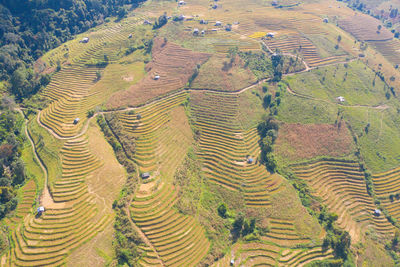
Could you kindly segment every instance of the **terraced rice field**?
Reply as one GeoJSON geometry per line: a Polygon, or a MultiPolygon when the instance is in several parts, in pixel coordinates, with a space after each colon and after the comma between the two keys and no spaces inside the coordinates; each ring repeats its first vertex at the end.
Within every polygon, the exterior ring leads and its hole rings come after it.
{"type": "Polygon", "coordinates": [[[284,53],[295,54],[297,52],[303,57],[305,61],[310,67],[314,67],[339,62],[345,60],[345,56],[334,56],[323,58],[320,57],[317,51],[316,47],[310,40],[303,36],[297,35],[289,35],[281,38],[268,40],[264,41],[270,50],[274,51],[278,50],[284,53]]]}
{"type": "Polygon", "coordinates": [[[396,39],[391,39],[393,40],[385,41],[380,41],[370,42],[377,51],[379,52],[394,65],[400,64],[400,41],[396,39]]]}
{"type": "Polygon", "coordinates": [[[118,115],[125,129],[131,132],[137,138],[135,160],[139,167],[139,172],[150,172],[152,177],[144,182],[139,188],[130,206],[130,212],[132,219],[151,243],[154,248],[144,247],[146,254],[140,263],[145,266],[160,266],[160,260],[167,266],[192,266],[197,264],[208,252],[210,245],[204,230],[193,217],[186,216],[177,212],[173,207],[177,199],[178,190],[172,185],[172,180],[176,170],[181,165],[192,142],[191,131],[182,107],[180,105],[187,99],[187,93],[183,91],[165,98],[157,103],[140,108],[133,112],[123,113],[118,115]]]}
{"type": "Polygon", "coordinates": [[[356,13],[356,15],[342,19],[338,21],[338,26],[350,33],[359,40],[364,41],[380,41],[389,40],[393,39],[393,34],[389,30],[384,27],[380,21],[368,15],[356,13]],[[382,29],[378,32],[378,26],[381,25],[382,29]]]}
{"type": "MultiPolygon", "coordinates": [[[[172,207],[177,199],[177,191],[172,184],[164,183],[159,184],[153,181],[148,184],[146,189],[143,188],[136,193],[134,200],[131,204],[131,215],[133,220],[140,228],[152,244],[160,258],[166,266],[195,266],[208,252],[210,245],[204,230],[193,217],[183,215],[178,212],[172,207]]],[[[154,252],[145,257],[144,262],[151,263],[154,258],[154,252]]],[[[159,267],[159,263],[150,264],[159,267]]]]}
{"type": "Polygon", "coordinates": [[[54,202],[47,199],[41,200],[45,203],[46,211],[40,216],[36,216],[32,214],[28,214],[25,218],[23,223],[18,226],[11,236],[12,246],[7,259],[7,266],[31,266],[60,265],[65,263],[66,257],[70,252],[102,230],[105,226],[111,222],[111,217],[107,215],[105,216],[99,212],[93,196],[88,190],[84,182],[86,177],[102,165],[89,150],[86,138],[78,138],[67,141],[62,148],[63,162],[63,172],[62,177],[55,182],[52,193],[54,198],[54,202]]]}
{"type": "Polygon", "coordinates": [[[36,194],[36,185],[33,179],[30,179],[22,188],[21,195],[21,199],[20,199],[14,214],[13,216],[4,220],[5,224],[12,229],[14,229],[16,225],[22,221],[30,212],[31,214],[33,203],[34,205],[36,194]]]}
{"type": "Polygon", "coordinates": [[[234,266],[302,266],[312,261],[333,258],[332,250],[323,250],[320,246],[312,245],[311,240],[299,236],[294,229],[293,222],[290,220],[276,219],[270,219],[270,231],[267,235],[267,237],[262,237],[261,242],[246,242],[233,246],[231,253],[229,253],[223,258],[217,262],[214,266],[228,266],[231,260],[234,259],[234,266]],[[296,248],[301,245],[304,248],[296,248]]]}
{"type": "Polygon", "coordinates": [[[367,194],[364,175],[360,170],[358,162],[330,159],[332,160],[324,160],[305,163],[291,166],[297,176],[307,182],[315,192],[315,194],[323,199],[323,201],[331,211],[338,214],[338,225],[348,231],[355,242],[359,241],[360,233],[364,233],[367,229],[371,229],[382,236],[387,235],[391,235],[395,228],[390,224],[384,216],[374,216],[373,213],[376,208],[371,197],[367,194]]]}
{"type": "Polygon", "coordinates": [[[136,142],[135,161],[137,164],[141,173],[146,172],[154,172],[158,170],[160,158],[162,153],[158,153],[160,149],[160,144],[163,143],[161,139],[167,136],[160,133],[161,129],[170,119],[170,114],[171,110],[181,104],[186,100],[187,94],[184,90],[178,93],[165,98],[155,104],[149,105],[139,109],[134,112],[130,112],[119,114],[118,117],[127,132],[131,132],[137,138],[136,142]],[[140,120],[138,117],[140,114],[140,120]]]}
{"type": "Polygon", "coordinates": [[[195,125],[199,132],[200,138],[199,144],[200,148],[200,157],[203,162],[203,170],[207,178],[211,181],[228,189],[237,191],[242,190],[247,205],[253,207],[266,207],[270,204],[269,199],[269,195],[279,189],[280,183],[280,178],[276,175],[272,175],[266,171],[265,167],[255,162],[260,152],[258,143],[259,137],[255,128],[245,132],[240,126],[237,119],[238,115],[238,94],[228,95],[218,93],[202,92],[192,92],[191,97],[192,113],[195,125]],[[246,157],[254,158],[254,163],[248,163],[246,157]]]}
{"type": "Polygon", "coordinates": [[[146,66],[147,75],[139,82],[127,90],[119,92],[111,97],[108,103],[109,108],[116,108],[126,106],[136,106],[144,103],[161,95],[183,88],[193,73],[198,64],[202,64],[209,58],[209,54],[194,52],[188,49],[183,48],[173,43],[160,38],[155,38],[153,46],[152,55],[153,59],[146,66]],[[154,79],[158,75],[160,79],[154,79]]]}
{"type": "Polygon", "coordinates": [[[395,195],[400,193],[400,168],[396,168],[386,172],[373,175],[373,180],[376,194],[381,201],[382,205],[386,208],[390,215],[399,220],[400,218],[400,212],[399,197],[395,195]],[[392,198],[390,197],[392,194],[392,198]]]}
{"type": "Polygon", "coordinates": [[[53,60],[60,54],[67,53],[69,56],[61,70],[54,75],[50,83],[43,91],[42,95],[51,101],[48,107],[41,112],[40,120],[42,124],[48,127],[61,137],[72,137],[76,135],[82,127],[87,111],[94,108],[102,103],[103,99],[99,94],[103,93],[92,89],[97,80],[96,73],[103,68],[93,66],[99,62],[104,62],[106,54],[108,64],[111,63],[125,55],[125,51],[123,47],[127,46],[131,39],[128,38],[129,33],[133,31],[139,20],[137,18],[130,23],[118,24],[89,34],[90,40],[88,43],[79,43],[78,39],[71,42],[51,52],[52,57],[48,55],[43,60],[47,60],[49,65],[53,64],[53,60]],[[80,122],[74,125],[74,118],[80,118],[80,122]]]}

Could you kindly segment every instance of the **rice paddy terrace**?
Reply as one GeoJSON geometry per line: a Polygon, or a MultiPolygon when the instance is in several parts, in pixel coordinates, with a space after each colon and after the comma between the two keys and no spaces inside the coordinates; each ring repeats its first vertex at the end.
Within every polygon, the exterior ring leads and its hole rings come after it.
{"type": "MultiPolygon", "coordinates": [[[[94,118],[98,115],[115,116],[123,130],[129,133],[135,146],[133,159],[138,179],[135,190],[125,209],[129,219],[129,225],[145,242],[138,248],[144,254],[138,261],[139,266],[194,266],[215,260],[214,266],[228,266],[233,259],[235,266],[303,266],[315,260],[331,259],[335,257],[333,249],[321,247],[326,233],[302,205],[296,192],[284,177],[268,171],[260,161],[260,137],[255,125],[246,128],[240,121],[240,94],[249,89],[262,101],[262,90],[250,71],[246,70],[246,88],[236,88],[238,83],[229,86],[230,92],[219,92],[220,88],[208,87],[206,78],[197,89],[185,88],[195,72],[205,65],[213,63],[211,53],[218,54],[217,62],[221,63],[230,49],[237,46],[241,51],[264,51],[270,54],[278,50],[285,54],[299,55],[310,68],[349,61],[356,53],[346,46],[355,41],[346,35],[340,48],[335,48],[337,33],[313,12],[305,12],[305,8],[282,9],[281,13],[270,7],[261,7],[251,0],[246,10],[236,11],[236,2],[226,0],[234,11],[234,17],[227,8],[213,8],[199,0],[195,5],[205,12],[200,17],[214,21],[221,20],[233,25],[231,31],[225,31],[222,26],[213,32],[211,24],[205,36],[197,45],[187,41],[187,28],[191,31],[199,21],[195,13],[192,20],[177,22],[185,25],[185,32],[165,37],[161,35],[154,38],[156,32],[142,22],[162,10],[153,8],[159,4],[152,2],[143,6],[135,16],[102,26],[49,52],[42,59],[48,71],[56,69],[49,84],[40,94],[50,102],[33,120],[61,147],[51,152],[59,155],[61,173],[57,175],[47,168],[43,176],[47,177],[44,190],[32,179],[20,189],[21,199],[14,215],[3,222],[10,228],[10,248],[1,260],[1,266],[56,266],[70,264],[72,255],[82,246],[112,227],[113,218],[112,201],[116,199],[126,175],[93,120],[86,117],[89,110],[100,110],[99,105],[111,110],[97,112],[94,118]],[[198,214],[189,215],[179,211],[177,205],[183,189],[174,182],[178,169],[184,165],[189,151],[193,148],[199,160],[201,177],[215,187],[240,196],[244,204],[242,209],[249,214],[262,214],[260,221],[268,225],[268,230],[251,239],[240,238],[235,244],[225,244],[223,256],[212,254],[215,244],[206,225],[198,214]],[[47,209],[40,217],[32,212],[38,189],[44,191],[39,201],[47,209]],[[127,52],[130,47],[144,47],[148,40],[153,40],[151,50],[134,53],[127,52]],[[294,212],[282,202],[290,198],[301,208],[294,212]],[[114,88],[113,79],[128,80],[121,88],[114,88]],[[265,32],[277,31],[275,38],[265,39],[265,32]],[[122,68],[131,72],[127,77],[118,74],[122,68]],[[193,48],[203,43],[211,47],[203,50],[193,48]],[[80,38],[88,36],[89,42],[79,42],[80,38]],[[96,187],[103,183],[110,191],[96,187]],[[207,40],[216,40],[207,44],[207,40]]],[[[385,239],[392,236],[396,229],[383,215],[374,215],[375,205],[373,197],[367,193],[365,175],[356,160],[319,159],[289,165],[296,176],[305,181],[331,212],[337,213],[339,227],[350,233],[353,243],[362,242],[365,233],[372,233],[385,239]]],[[[339,26],[361,40],[368,41],[393,64],[397,64],[398,42],[383,29],[380,33],[361,30],[359,24],[364,22],[373,27],[378,26],[363,17],[360,21],[348,17],[339,21],[339,26]]],[[[398,184],[400,168],[373,175],[375,194],[389,214],[396,219],[400,219],[398,184]]],[[[53,163],[38,152],[45,169],[53,163]]],[[[189,4],[179,12],[194,13],[189,4]]],[[[39,139],[40,132],[33,132],[35,141],[39,139]]],[[[224,227],[230,228],[232,223],[226,219],[224,227]]],[[[279,96],[271,89],[275,99],[279,96]]]]}
{"type": "Polygon", "coordinates": [[[360,171],[360,167],[357,162],[351,161],[333,159],[309,162],[292,166],[292,168],[298,177],[307,181],[318,196],[322,198],[324,202],[332,212],[336,212],[339,218],[338,221],[339,225],[348,231],[354,240],[360,240],[360,233],[366,232],[368,228],[372,228],[375,232],[383,236],[393,234],[394,228],[387,220],[384,216],[375,216],[374,211],[376,207],[370,195],[368,195],[364,178],[364,174],[360,171]]]}
{"type": "Polygon", "coordinates": [[[373,175],[373,180],[375,187],[375,191],[382,204],[387,210],[391,216],[393,216],[397,221],[400,217],[399,210],[399,178],[400,172],[399,174],[400,168],[396,168],[389,171],[373,175]]]}
{"type": "Polygon", "coordinates": [[[258,143],[258,134],[256,129],[245,131],[239,126],[237,118],[238,114],[238,94],[226,95],[219,93],[201,93],[193,92],[191,95],[191,101],[194,123],[199,132],[200,138],[199,145],[201,150],[200,154],[204,167],[203,171],[210,181],[214,182],[231,190],[239,191],[243,191],[247,206],[268,206],[270,194],[279,189],[280,181],[279,176],[272,175],[266,171],[265,167],[252,160],[257,158],[260,151],[258,143]]]}
{"type": "Polygon", "coordinates": [[[65,263],[66,257],[73,249],[79,246],[95,235],[111,222],[112,216],[106,214],[103,210],[99,210],[97,202],[94,196],[88,192],[88,188],[85,184],[85,179],[104,163],[100,162],[89,150],[86,138],[83,137],[66,141],[61,151],[63,162],[63,175],[55,181],[52,194],[54,200],[44,199],[42,200],[46,207],[46,212],[41,216],[36,216],[30,213],[24,218],[23,224],[18,226],[12,234],[11,238],[13,246],[9,253],[6,265],[13,266],[29,266],[60,265],[65,263]]]}

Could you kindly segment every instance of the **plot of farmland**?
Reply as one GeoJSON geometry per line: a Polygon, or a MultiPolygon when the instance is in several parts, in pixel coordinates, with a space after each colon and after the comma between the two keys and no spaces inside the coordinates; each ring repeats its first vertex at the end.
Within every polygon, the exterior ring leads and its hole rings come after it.
{"type": "Polygon", "coordinates": [[[127,90],[119,92],[111,97],[107,105],[113,108],[125,106],[130,106],[142,104],[149,100],[169,92],[180,89],[186,84],[188,80],[194,72],[197,65],[205,62],[210,55],[203,53],[196,53],[172,43],[168,41],[166,43],[163,39],[159,38],[154,41],[152,54],[153,60],[146,65],[147,76],[138,83],[127,90]],[[160,76],[157,80],[156,76],[160,76]]]}
{"type": "Polygon", "coordinates": [[[347,155],[355,150],[355,148],[351,134],[344,123],[339,128],[337,125],[325,124],[305,124],[285,124],[280,127],[275,150],[282,157],[294,161],[314,158],[320,156],[330,156],[335,157],[347,155]]]}
{"type": "Polygon", "coordinates": [[[360,170],[359,163],[352,161],[330,159],[311,162],[295,165],[292,168],[297,176],[307,182],[319,197],[321,197],[330,210],[338,214],[338,224],[346,230],[354,241],[360,240],[361,234],[371,228],[379,234],[383,236],[393,234],[394,228],[387,220],[384,216],[374,216],[373,213],[376,208],[372,199],[367,193],[364,179],[364,175],[360,170]]]}
{"type": "Polygon", "coordinates": [[[382,41],[389,40],[393,38],[393,34],[388,30],[384,27],[380,21],[368,15],[356,14],[356,15],[342,19],[338,21],[338,25],[346,31],[350,33],[354,36],[359,40],[364,41],[382,41]],[[378,28],[379,24],[381,27],[380,31],[378,28]]]}

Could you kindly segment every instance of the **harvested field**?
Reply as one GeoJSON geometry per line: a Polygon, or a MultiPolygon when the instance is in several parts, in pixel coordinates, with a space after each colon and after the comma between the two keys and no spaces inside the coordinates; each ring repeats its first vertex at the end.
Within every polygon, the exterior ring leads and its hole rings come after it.
{"type": "Polygon", "coordinates": [[[371,196],[367,194],[364,175],[360,170],[359,163],[352,161],[331,159],[329,160],[322,160],[293,165],[292,168],[295,174],[300,178],[305,180],[315,192],[317,196],[321,197],[331,212],[338,213],[338,225],[348,231],[352,239],[355,243],[361,240],[361,235],[371,228],[378,234],[382,236],[392,235],[394,231],[393,225],[389,223],[384,216],[374,216],[373,213],[376,207],[371,196]]]}
{"type": "Polygon", "coordinates": [[[338,21],[339,27],[350,33],[360,41],[385,41],[393,39],[393,34],[382,25],[382,22],[368,15],[367,15],[357,13],[353,16],[344,18],[338,21]],[[381,30],[377,30],[379,25],[382,26],[381,30]]]}
{"type": "Polygon", "coordinates": [[[355,148],[351,134],[345,124],[342,124],[341,127],[331,124],[303,124],[297,123],[295,124],[284,124],[280,126],[278,137],[275,144],[275,151],[283,158],[285,158],[291,161],[295,161],[316,158],[314,157],[325,156],[337,157],[347,155],[355,151],[355,148]]]}
{"type": "Polygon", "coordinates": [[[153,60],[146,65],[147,76],[138,83],[127,90],[119,92],[112,96],[108,103],[108,107],[113,108],[113,109],[125,106],[133,106],[145,103],[147,101],[169,92],[180,89],[185,86],[185,85],[194,72],[197,65],[204,63],[208,59],[209,55],[204,53],[197,53],[187,49],[185,49],[173,43],[163,41],[165,40],[157,37],[154,41],[152,53],[153,60]],[[159,79],[154,78],[159,74],[159,79]]]}

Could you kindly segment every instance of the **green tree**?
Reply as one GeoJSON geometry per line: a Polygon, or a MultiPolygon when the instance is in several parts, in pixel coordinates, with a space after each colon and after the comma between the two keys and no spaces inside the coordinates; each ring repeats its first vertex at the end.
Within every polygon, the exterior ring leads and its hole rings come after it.
{"type": "Polygon", "coordinates": [[[225,203],[221,203],[218,208],[218,213],[222,218],[226,218],[226,216],[227,208],[225,203]]]}

